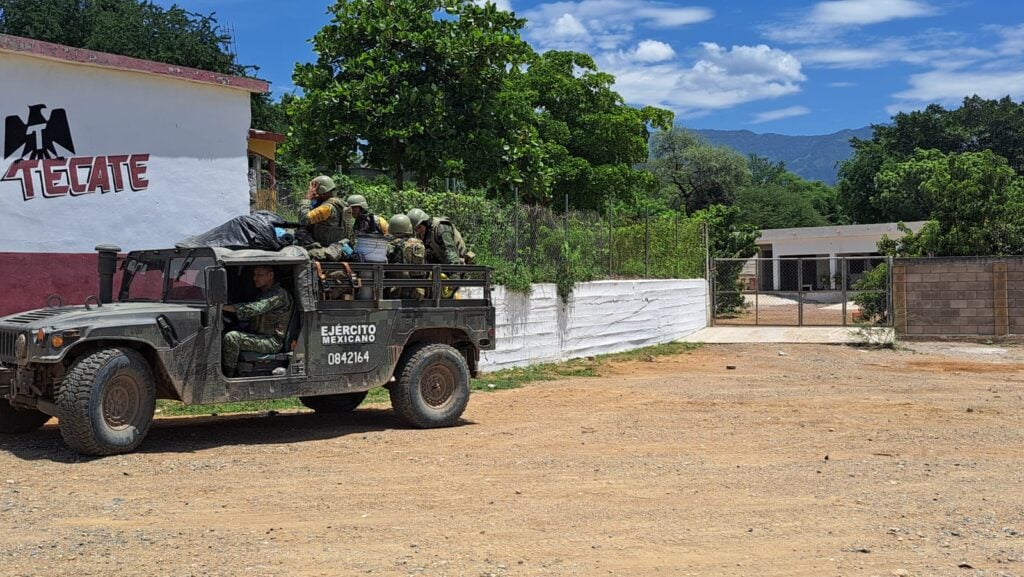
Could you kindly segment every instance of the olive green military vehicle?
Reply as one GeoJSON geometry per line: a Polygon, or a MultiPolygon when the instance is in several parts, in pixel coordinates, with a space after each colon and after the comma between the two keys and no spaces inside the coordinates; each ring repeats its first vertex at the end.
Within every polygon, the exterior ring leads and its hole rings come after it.
{"type": "Polygon", "coordinates": [[[65,442],[75,451],[92,456],[131,452],[143,442],[153,420],[156,399],[171,399],[191,404],[298,397],[304,405],[318,412],[344,412],[354,410],[373,387],[387,387],[395,414],[411,426],[425,429],[457,424],[469,400],[469,378],[477,372],[480,351],[494,349],[495,311],[491,302],[490,269],[477,266],[459,266],[319,263],[295,246],[277,252],[204,248],[134,251],[120,258],[118,247],[99,247],[99,295],[78,306],[66,306],[53,296],[46,308],[0,317],[0,433],[28,433],[56,416],[65,442]],[[223,305],[253,301],[257,295],[251,272],[256,265],[273,267],[276,281],[292,295],[293,311],[282,349],[274,354],[242,351],[236,375],[225,377],[221,365],[222,336],[233,320],[223,305]],[[114,299],[114,280],[119,277],[119,291],[114,299]]]}

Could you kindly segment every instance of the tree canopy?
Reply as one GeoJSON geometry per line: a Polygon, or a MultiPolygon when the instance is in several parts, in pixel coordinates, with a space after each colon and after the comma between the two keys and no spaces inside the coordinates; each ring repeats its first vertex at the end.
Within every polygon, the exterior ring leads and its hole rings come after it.
{"type": "MultiPolygon", "coordinates": [[[[193,13],[176,6],[165,9],[153,2],[136,0],[0,0],[0,33],[24,37],[81,48],[201,69],[224,74],[241,75],[256,68],[238,64],[230,48],[232,38],[220,28],[214,14],[206,15],[193,13]]],[[[268,96],[253,94],[252,99],[252,126],[269,130],[280,130],[284,127],[268,96]]]]}
{"type": "Polygon", "coordinates": [[[329,166],[357,162],[387,169],[400,189],[405,171],[413,171],[423,186],[433,177],[464,176],[475,183],[480,167],[465,163],[483,151],[500,150],[516,140],[515,130],[527,104],[500,97],[512,69],[526,62],[532,51],[517,33],[525,21],[488,3],[480,7],[469,0],[339,0],[329,9],[333,19],[312,38],[317,62],[295,65],[294,81],[306,94],[292,103],[289,112],[294,128],[295,145],[315,163],[329,166]]]}
{"type": "Polygon", "coordinates": [[[684,129],[674,128],[654,134],[651,140],[651,153],[647,168],[661,181],[663,196],[671,208],[681,208],[690,214],[713,205],[732,205],[739,189],[751,183],[751,174],[746,157],[728,147],[717,147],[706,143],[695,134],[684,129]]]}
{"type": "Polygon", "coordinates": [[[1006,159],[1010,168],[1018,174],[1024,173],[1024,104],[1014,102],[1009,96],[995,101],[972,96],[964,99],[960,109],[948,110],[937,104],[928,105],[924,110],[897,114],[890,125],[873,125],[873,137],[867,140],[853,139],[854,155],[841,166],[839,173],[838,196],[843,210],[853,222],[865,223],[928,219],[932,207],[922,203],[923,199],[904,195],[897,199],[882,196],[875,176],[895,163],[910,159],[919,149],[936,150],[945,154],[989,151],[1006,159]]]}

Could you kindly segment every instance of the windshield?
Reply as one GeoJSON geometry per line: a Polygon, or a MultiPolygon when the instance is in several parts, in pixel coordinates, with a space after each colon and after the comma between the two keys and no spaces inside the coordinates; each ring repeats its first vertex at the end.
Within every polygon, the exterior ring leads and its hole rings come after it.
{"type": "Polygon", "coordinates": [[[208,256],[197,257],[190,252],[180,256],[171,256],[164,254],[133,254],[124,263],[121,289],[119,297],[119,301],[150,302],[165,301],[169,302],[206,303],[205,268],[215,265],[213,259],[208,256]]]}

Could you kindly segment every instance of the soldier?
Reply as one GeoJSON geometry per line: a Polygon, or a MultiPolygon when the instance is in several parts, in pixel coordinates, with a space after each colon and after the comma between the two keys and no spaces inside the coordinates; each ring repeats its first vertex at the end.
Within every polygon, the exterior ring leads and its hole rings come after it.
{"type": "Polygon", "coordinates": [[[235,305],[228,304],[222,307],[225,312],[235,313],[239,319],[249,321],[250,332],[230,331],[223,336],[222,359],[222,366],[225,376],[230,377],[235,375],[240,351],[245,350],[266,353],[276,353],[282,350],[292,313],[292,298],[288,292],[275,282],[273,268],[268,266],[256,266],[253,270],[253,284],[261,293],[258,300],[235,305]]]}
{"type": "Polygon", "coordinates": [[[309,210],[302,210],[299,215],[299,223],[308,229],[314,243],[306,246],[313,258],[320,260],[332,260],[325,251],[329,246],[350,237],[352,216],[347,202],[333,195],[339,188],[330,177],[322,175],[311,180],[306,198],[310,201],[309,210]]]}
{"type": "Polygon", "coordinates": [[[351,211],[354,221],[354,231],[359,234],[375,234],[388,235],[388,223],[381,217],[374,215],[370,212],[366,199],[363,195],[355,194],[348,197],[346,201],[351,211]]]}
{"type": "MultiPolygon", "coordinates": [[[[389,229],[392,234],[387,246],[387,262],[394,264],[423,264],[425,260],[425,248],[421,240],[415,237],[413,228],[410,219],[404,214],[396,214],[389,220],[389,229]]],[[[391,289],[390,298],[415,298],[422,299],[425,295],[425,288],[403,288],[401,289],[391,289]]],[[[392,273],[398,278],[426,278],[426,273],[410,272],[392,273]]]]}
{"type": "Polygon", "coordinates": [[[472,263],[474,255],[467,248],[459,231],[449,220],[443,217],[432,218],[423,210],[415,208],[407,213],[418,237],[423,241],[426,248],[426,262],[434,264],[463,264],[472,263]]]}

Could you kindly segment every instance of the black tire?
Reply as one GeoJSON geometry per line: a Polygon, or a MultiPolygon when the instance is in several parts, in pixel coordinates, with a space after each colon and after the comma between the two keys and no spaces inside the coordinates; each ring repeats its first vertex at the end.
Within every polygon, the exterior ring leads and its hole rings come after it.
{"type": "Polygon", "coordinates": [[[37,430],[51,418],[49,415],[36,410],[14,408],[6,399],[0,399],[0,434],[18,434],[31,432],[37,430]]]}
{"type": "Polygon", "coordinates": [[[299,398],[300,402],[305,406],[319,413],[346,413],[355,410],[363,401],[369,392],[363,390],[362,392],[302,397],[299,398]]]}
{"type": "Polygon", "coordinates": [[[408,348],[400,361],[396,372],[397,380],[389,389],[392,408],[401,419],[411,425],[420,428],[432,428],[452,426],[458,422],[468,403],[469,395],[469,371],[464,357],[453,347],[442,344],[421,344],[408,348]]]}
{"type": "Polygon", "coordinates": [[[89,353],[76,360],[67,373],[57,396],[58,417],[61,434],[68,446],[79,453],[87,455],[110,455],[131,452],[142,443],[151,425],[155,409],[155,387],[151,369],[143,357],[136,351],[124,348],[110,348],[89,353]]]}

